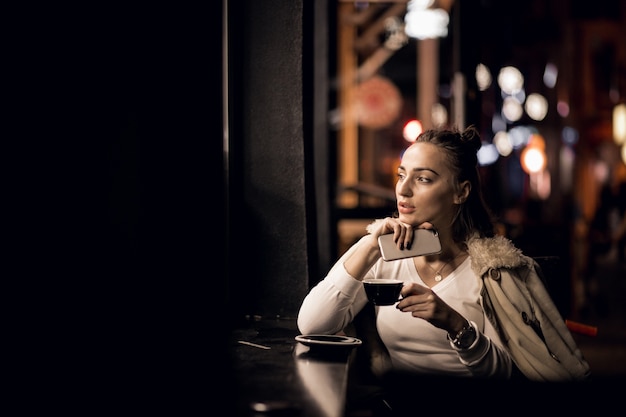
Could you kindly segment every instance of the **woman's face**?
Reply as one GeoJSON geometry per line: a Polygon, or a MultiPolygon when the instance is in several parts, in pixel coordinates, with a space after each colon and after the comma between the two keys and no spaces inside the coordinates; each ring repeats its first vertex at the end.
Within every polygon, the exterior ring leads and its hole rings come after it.
{"type": "Polygon", "coordinates": [[[398,170],[398,177],[395,189],[399,218],[402,222],[416,226],[428,221],[437,229],[447,228],[451,226],[452,220],[458,209],[455,199],[457,195],[454,187],[455,179],[453,174],[445,157],[445,152],[435,145],[428,143],[418,142],[409,147],[405,152],[398,170]]]}

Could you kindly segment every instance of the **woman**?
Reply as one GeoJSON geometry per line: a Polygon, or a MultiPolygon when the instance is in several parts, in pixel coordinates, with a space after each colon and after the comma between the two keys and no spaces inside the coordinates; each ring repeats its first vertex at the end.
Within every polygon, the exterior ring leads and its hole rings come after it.
{"type": "MultiPolygon", "coordinates": [[[[368,232],[339,259],[324,279],[316,285],[304,299],[298,317],[300,332],[332,334],[343,331],[368,303],[361,281],[366,278],[395,278],[404,281],[401,300],[393,307],[375,307],[376,330],[384,345],[384,352],[372,366],[379,375],[390,370],[415,372],[424,375],[492,377],[510,379],[519,364],[531,370],[524,373],[534,379],[534,364],[526,364],[526,350],[519,354],[518,335],[510,332],[517,324],[529,328],[533,334],[519,336],[532,338],[531,345],[544,344],[540,348],[551,354],[555,353],[547,348],[538,323],[549,326],[548,338],[552,345],[552,330],[555,326],[565,348],[556,352],[563,357],[568,349],[582,364],[582,373],[586,374],[588,369],[564,325],[556,324],[560,319],[551,301],[542,299],[549,309],[533,308],[533,300],[515,300],[522,297],[505,285],[505,296],[497,285],[484,283],[484,276],[498,276],[508,283],[512,276],[522,276],[525,283],[529,276],[533,291],[537,291],[536,264],[501,236],[494,236],[494,224],[482,196],[476,155],[482,143],[476,130],[472,127],[465,130],[430,130],[423,133],[404,153],[398,171],[396,188],[397,216],[378,220],[368,226],[368,232]],[[377,240],[380,235],[393,233],[394,240],[400,249],[411,247],[415,228],[436,229],[443,248],[439,254],[416,257],[387,262],[382,259],[377,240]],[[508,299],[513,299],[513,306],[528,305],[520,316],[507,319],[502,311],[510,307],[508,299]]],[[[570,379],[569,372],[559,370],[542,372],[536,379],[570,379]]],[[[542,357],[536,360],[541,364],[546,360],[542,357]]],[[[547,294],[539,289],[540,296],[547,294]]]]}

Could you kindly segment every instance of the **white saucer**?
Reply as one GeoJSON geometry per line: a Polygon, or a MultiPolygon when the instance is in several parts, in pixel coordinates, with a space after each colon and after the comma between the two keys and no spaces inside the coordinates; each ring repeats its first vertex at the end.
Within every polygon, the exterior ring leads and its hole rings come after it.
{"type": "Polygon", "coordinates": [[[312,334],[307,335],[299,335],[295,337],[295,340],[304,344],[308,346],[357,346],[362,344],[362,340],[352,337],[334,335],[312,334]]]}

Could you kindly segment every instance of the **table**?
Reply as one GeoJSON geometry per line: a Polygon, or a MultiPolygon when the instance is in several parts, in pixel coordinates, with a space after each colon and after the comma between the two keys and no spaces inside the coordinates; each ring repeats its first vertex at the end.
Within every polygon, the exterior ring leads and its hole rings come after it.
{"type": "MultiPolygon", "coordinates": [[[[379,380],[380,385],[371,385],[353,373],[359,369],[356,359],[360,346],[335,355],[317,354],[294,339],[299,333],[294,318],[252,318],[236,326],[231,335],[232,372],[227,375],[232,378],[227,395],[234,393],[236,414],[228,412],[228,416],[251,417],[282,416],[313,417],[387,416],[405,416],[424,404],[420,396],[426,394],[430,403],[459,405],[456,399],[451,400],[451,393],[461,393],[470,399],[486,395],[516,406],[516,410],[533,412],[540,411],[579,414],[583,410],[609,410],[620,405],[621,397],[613,394],[615,387],[623,385],[623,379],[602,379],[586,383],[541,383],[526,381],[509,381],[435,377],[390,372],[379,380]]],[[[231,402],[233,397],[225,397],[223,403],[231,402]]]]}
{"type": "Polygon", "coordinates": [[[272,319],[252,318],[235,329],[232,333],[231,344],[233,368],[233,384],[236,391],[237,415],[242,417],[269,415],[313,417],[342,417],[345,411],[349,364],[355,349],[342,349],[334,353],[320,353],[296,341],[294,337],[299,334],[295,319],[272,319]]]}

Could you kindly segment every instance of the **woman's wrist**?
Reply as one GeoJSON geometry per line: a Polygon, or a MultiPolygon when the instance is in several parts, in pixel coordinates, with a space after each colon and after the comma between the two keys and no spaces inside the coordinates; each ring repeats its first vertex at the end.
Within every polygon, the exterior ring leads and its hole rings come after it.
{"type": "Polygon", "coordinates": [[[368,237],[363,241],[361,246],[344,262],[344,267],[349,274],[359,280],[362,280],[366,273],[378,260],[381,256],[380,250],[378,246],[376,238],[372,235],[368,235],[368,237]]]}
{"type": "Polygon", "coordinates": [[[449,332],[447,337],[450,342],[452,347],[458,350],[466,350],[475,344],[477,337],[477,333],[476,328],[468,320],[466,324],[457,332],[452,336],[449,332]]]}
{"type": "Polygon", "coordinates": [[[366,240],[368,247],[373,251],[377,251],[380,255],[380,249],[378,244],[378,240],[377,236],[373,234],[369,234],[368,236],[367,234],[366,240]]]}

